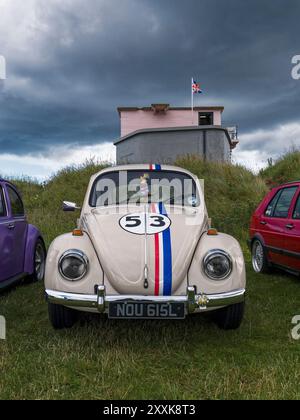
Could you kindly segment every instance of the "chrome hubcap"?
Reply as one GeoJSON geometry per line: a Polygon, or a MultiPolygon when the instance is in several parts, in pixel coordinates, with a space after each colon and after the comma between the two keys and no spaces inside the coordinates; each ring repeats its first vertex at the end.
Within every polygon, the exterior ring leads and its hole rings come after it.
{"type": "Polygon", "coordinates": [[[45,253],[42,245],[40,244],[38,244],[36,248],[35,257],[35,270],[36,276],[38,281],[40,281],[44,278],[45,268],[45,253]]]}
{"type": "Polygon", "coordinates": [[[262,271],[264,262],[264,252],[262,244],[258,241],[256,241],[253,246],[253,249],[252,262],[254,270],[259,273],[260,272],[262,271]]]}

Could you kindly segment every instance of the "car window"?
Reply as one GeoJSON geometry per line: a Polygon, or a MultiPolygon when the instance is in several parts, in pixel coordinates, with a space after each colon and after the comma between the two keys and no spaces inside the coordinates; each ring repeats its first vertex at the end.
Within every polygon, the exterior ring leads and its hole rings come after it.
{"type": "Polygon", "coordinates": [[[277,204],[278,199],[282,192],[282,190],[279,190],[273,198],[269,204],[265,212],[265,216],[270,217],[272,216],[275,208],[276,202],[277,204]]]}
{"type": "Polygon", "coordinates": [[[122,172],[115,171],[103,174],[96,179],[92,188],[89,202],[91,207],[98,207],[112,205],[152,203],[158,203],[162,202],[169,205],[180,205],[192,207],[196,207],[200,205],[200,198],[195,181],[187,174],[174,171],[158,171],[136,170],[131,170],[122,172]]]}
{"type": "Polygon", "coordinates": [[[14,189],[9,186],[7,186],[7,189],[10,201],[12,213],[13,216],[16,217],[24,216],[24,208],[23,203],[19,195],[14,189]]]}
{"type": "Polygon", "coordinates": [[[2,188],[0,186],[0,217],[5,217],[6,215],[6,211],[4,197],[2,188]]]}
{"type": "Polygon", "coordinates": [[[282,190],[281,193],[274,210],[273,217],[280,218],[287,218],[291,204],[295,194],[298,189],[298,187],[290,187],[282,190]]]}
{"type": "Polygon", "coordinates": [[[300,195],[299,195],[294,211],[293,215],[293,219],[300,219],[300,195]]]}

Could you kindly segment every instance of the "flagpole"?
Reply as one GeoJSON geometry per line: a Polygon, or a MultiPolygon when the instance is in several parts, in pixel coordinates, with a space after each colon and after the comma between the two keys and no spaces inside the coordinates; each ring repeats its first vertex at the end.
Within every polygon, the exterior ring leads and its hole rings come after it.
{"type": "Polygon", "coordinates": [[[193,126],[194,116],[194,101],[193,86],[194,80],[192,76],[191,83],[191,108],[192,124],[193,126]]]}

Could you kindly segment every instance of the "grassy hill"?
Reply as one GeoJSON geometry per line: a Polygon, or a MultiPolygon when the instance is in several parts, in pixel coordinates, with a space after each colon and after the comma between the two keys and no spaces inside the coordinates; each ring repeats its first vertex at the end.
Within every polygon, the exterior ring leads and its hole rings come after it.
{"type": "Polygon", "coordinates": [[[242,243],[244,250],[246,250],[245,244],[248,237],[248,227],[252,213],[267,192],[267,187],[263,179],[259,176],[255,176],[253,173],[241,166],[218,163],[206,162],[198,158],[192,157],[178,160],[177,165],[185,168],[204,180],[206,203],[209,215],[212,219],[212,225],[221,231],[232,235],[239,239],[242,243]]]}
{"type": "Polygon", "coordinates": [[[261,171],[260,176],[263,178],[267,185],[272,187],[288,182],[293,181],[300,180],[300,151],[294,151],[296,152],[291,152],[281,157],[276,163],[271,165],[266,169],[261,171]]]}
{"type": "MultiPolygon", "coordinates": [[[[207,162],[195,157],[189,157],[179,160],[176,164],[189,170],[204,181],[206,200],[209,214],[213,221],[213,225],[221,231],[234,235],[244,243],[249,232],[244,228],[250,221],[251,213],[266,193],[267,187],[262,177],[256,175],[241,166],[207,162]]],[[[40,227],[45,237],[47,245],[59,234],[70,230],[74,227],[78,214],[65,214],[61,211],[62,201],[67,200],[82,204],[91,175],[102,169],[104,165],[88,162],[84,165],[66,168],[53,177],[47,184],[43,185],[25,180],[14,181],[22,193],[30,221],[40,227]]]]}
{"type": "Polygon", "coordinates": [[[91,176],[104,168],[104,164],[97,164],[91,161],[79,166],[72,166],[64,169],[51,178],[48,183],[41,185],[36,182],[31,182],[27,180],[15,180],[14,182],[21,192],[24,200],[29,221],[40,228],[43,233],[47,246],[49,246],[53,239],[59,235],[68,232],[74,228],[79,214],[67,214],[62,211],[62,202],[65,200],[76,202],[80,207],[82,205],[89,181],[91,176]]]}
{"type": "MultiPolygon", "coordinates": [[[[56,332],[50,326],[47,316],[47,307],[44,301],[42,283],[18,287],[0,296],[0,314],[5,316],[7,321],[7,341],[0,341],[0,398],[55,399],[87,398],[116,399],[199,399],[282,398],[293,399],[300,398],[298,362],[299,364],[299,343],[291,340],[292,317],[299,313],[299,300],[300,286],[298,278],[276,272],[272,275],[256,275],[250,265],[246,244],[250,215],[271,185],[300,177],[299,168],[300,155],[296,153],[287,156],[256,176],[243,167],[204,162],[192,157],[179,160],[177,164],[190,170],[205,180],[206,202],[215,227],[239,238],[246,253],[248,287],[247,308],[245,320],[240,330],[232,332],[219,331],[207,316],[192,316],[182,322],[155,321],[113,322],[98,316],[84,316],[81,321],[73,330],[56,332]]],[[[61,210],[61,200],[67,199],[81,204],[91,175],[102,167],[90,162],[80,167],[67,168],[59,173],[43,186],[28,180],[16,181],[23,194],[30,221],[40,227],[48,245],[58,234],[68,231],[75,226],[77,214],[64,214],[61,210]]]]}
{"type": "MultiPolygon", "coordinates": [[[[204,181],[206,201],[209,214],[215,227],[224,232],[237,237],[242,243],[243,247],[248,235],[247,227],[253,211],[269,189],[275,185],[294,180],[300,179],[300,152],[294,152],[284,156],[271,166],[256,175],[242,166],[210,162],[206,162],[196,157],[189,157],[178,160],[176,164],[191,171],[204,181]]],[[[47,183],[43,185],[29,180],[18,180],[14,181],[22,192],[30,221],[40,227],[45,237],[47,245],[59,234],[70,230],[75,226],[77,215],[64,214],[61,210],[62,200],[74,201],[80,205],[82,204],[89,180],[93,174],[102,169],[105,165],[91,161],[79,166],[68,167],[58,173],[47,183]]]]}

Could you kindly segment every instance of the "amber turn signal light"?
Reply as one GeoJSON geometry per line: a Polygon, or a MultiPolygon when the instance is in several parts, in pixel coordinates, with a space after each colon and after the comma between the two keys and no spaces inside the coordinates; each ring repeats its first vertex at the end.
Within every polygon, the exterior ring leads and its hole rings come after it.
{"type": "Polygon", "coordinates": [[[217,229],[212,228],[208,230],[207,235],[210,236],[217,236],[218,234],[218,233],[217,229]]]}
{"type": "Polygon", "coordinates": [[[72,235],[75,236],[82,236],[84,235],[82,230],[80,229],[74,229],[72,235]]]}

